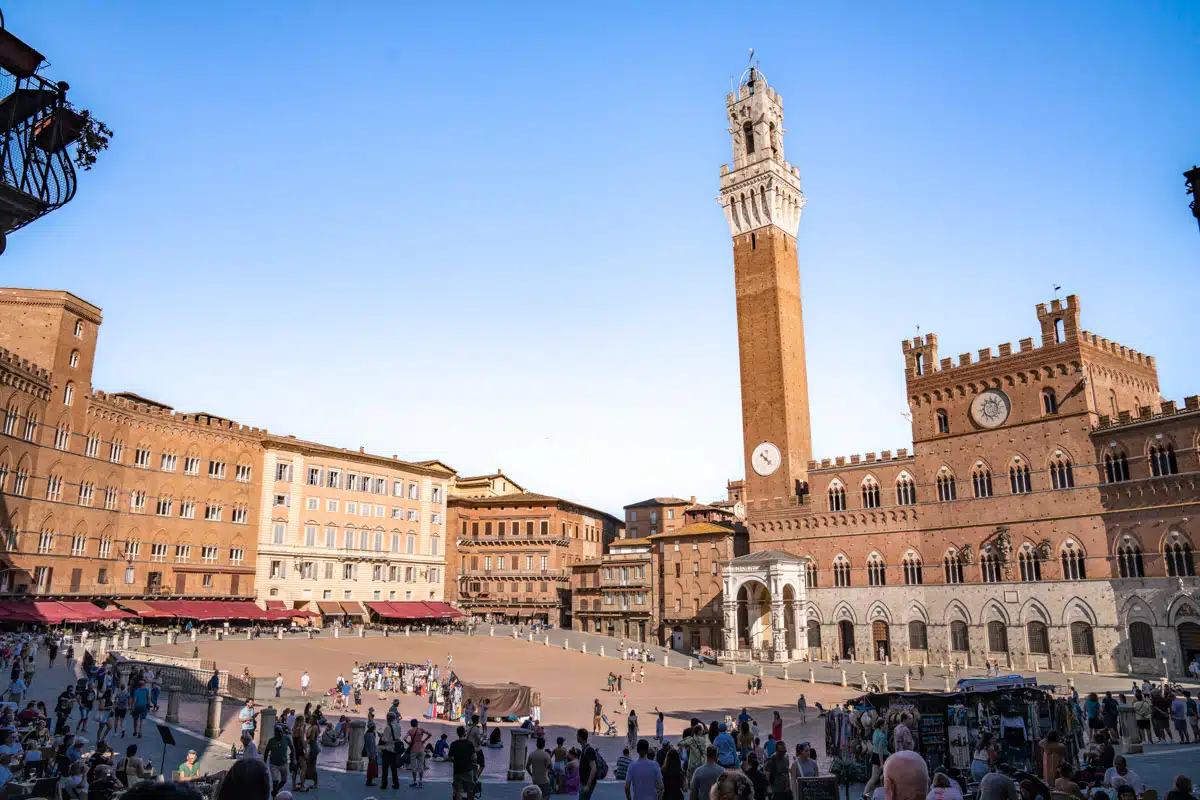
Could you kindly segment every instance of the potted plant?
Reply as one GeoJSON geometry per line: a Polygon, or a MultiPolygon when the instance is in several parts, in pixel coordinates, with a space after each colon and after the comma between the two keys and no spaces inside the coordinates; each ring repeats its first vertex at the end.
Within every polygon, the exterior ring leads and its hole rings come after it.
{"type": "Polygon", "coordinates": [[[831,764],[829,769],[830,773],[844,789],[846,800],[850,800],[850,787],[856,783],[865,783],[867,779],[866,772],[862,765],[852,759],[835,759],[831,764]]]}
{"type": "Polygon", "coordinates": [[[0,66],[20,79],[32,77],[44,60],[44,56],[4,28],[0,26],[0,66]]]}
{"type": "Polygon", "coordinates": [[[47,116],[37,122],[34,127],[34,142],[37,147],[51,153],[56,153],[76,143],[75,165],[87,172],[95,163],[99,152],[107,149],[113,133],[103,122],[92,116],[88,110],[77,111],[67,102],[57,107],[47,116]]]}

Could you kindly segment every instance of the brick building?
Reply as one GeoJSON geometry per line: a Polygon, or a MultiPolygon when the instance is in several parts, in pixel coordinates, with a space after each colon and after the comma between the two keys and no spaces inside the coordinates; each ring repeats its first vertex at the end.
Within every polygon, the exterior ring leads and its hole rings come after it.
{"type": "Polygon", "coordinates": [[[780,660],[831,655],[920,660],[999,661],[1002,666],[1155,671],[1156,643],[1164,640],[1174,673],[1200,653],[1200,626],[1193,555],[1197,526],[1200,400],[1188,397],[1182,409],[1160,398],[1155,359],[1082,329],[1077,297],[1036,307],[1039,338],[939,359],[936,335],[903,342],[906,393],[912,414],[913,448],[820,460],[811,458],[796,242],[802,199],[798,171],[783,157],[783,102],[759,71],[751,68],[727,100],[735,163],[721,170],[721,199],[733,238],[742,385],[746,504],[751,554],[730,561],[722,588],[725,657],[780,660]]]}
{"type": "Polygon", "coordinates": [[[576,563],[571,569],[572,628],[577,631],[601,633],[638,642],[645,642],[656,637],[657,620],[658,572],[652,543],[645,539],[620,538],[610,543],[607,552],[600,558],[576,563]]]}
{"type": "Polygon", "coordinates": [[[92,370],[102,316],[99,308],[67,292],[5,288],[0,290],[0,403],[4,416],[0,434],[0,560],[0,595],[36,595],[46,598],[253,598],[256,537],[251,527],[258,519],[262,431],[207,413],[181,413],[164,404],[128,393],[108,394],[92,389],[92,370]]]}
{"type": "Polygon", "coordinates": [[[448,563],[454,570],[454,593],[462,610],[512,621],[540,620],[557,625],[565,624],[564,612],[570,614],[570,567],[578,562],[600,558],[606,544],[621,535],[624,523],[609,514],[560,498],[525,492],[517,494],[487,497],[452,497],[449,503],[450,529],[457,532],[454,560],[448,563]]]}
{"type": "Polygon", "coordinates": [[[685,510],[696,501],[694,497],[689,500],[672,497],[656,497],[625,506],[625,529],[629,538],[642,538],[681,527],[685,524],[684,517],[685,510]]]}
{"type": "Polygon", "coordinates": [[[722,599],[724,564],[748,552],[748,540],[744,526],[701,521],[649,537],[654,549],[658,591],[657,597],[658,641],[675,649],[689,651],[705,647],[721,649],[722,599]]]}
{"type": "Polygon", "coordinates": [[[282,601],[290,608],[305,607],[338,617],[337,604],[346,600],[351,614],[362,610],[361,601],[442,601],[445,584],[447,501],[454,473],[438,461],[421,464],[284,437],[268,436],[263,441],[263,470],[256,579],[261,599],[282,601]]]}

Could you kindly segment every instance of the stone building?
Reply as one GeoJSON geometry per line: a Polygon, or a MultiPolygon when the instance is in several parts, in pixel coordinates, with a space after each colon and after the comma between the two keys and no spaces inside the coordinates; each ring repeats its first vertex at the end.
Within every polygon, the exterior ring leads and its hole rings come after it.
{"type": "MultiPolygon", "coordinates": [[[[476,476],[458,477],[450,489],[451,496],[458,497],[492,497],[523,493],[526,489],[504,474],[501,469],[497,469],[494,473],[476,476]]],[[[440,462],[427,462],[427,465],[440,464],[440,462]]]]}
{"type": "Polygon", "coordinates": [[[457,532],[453,562],[456,600],[465,612],[513,621],[539,620],[557,625],[567,624],[563,613],[570,613],[570,567],[578,562],[600,558],[605,545],[623,532],[623,522],[608,514],[570,501],[545,495],[524,492],[516,494],[485,497],[452,497],[449,502],[450,530],[457,532]]]}
{"type": "Polygon", "coordinates": [[[600,558],[576,563],[571,569],[572,628],[577,631],[598,633],[638,642],[646,642],[656,637],[657,619],[656,598],[658,594],[656,561],[652,542],[645,539],[620,538],[610,542],[607,552],[600,558]]]}
{"type": "Polygon", "coordinates": [[[258,519],[263,432],[208,413],[180,413],[168,406],[130,393],[107,394],[92,388],[92,371],[102,317],[99,308],[65,291],[0,288],[0,471],[0,596],[34,595],[43,598],[124,599],[171,596],[182,598],[253,598],[256,538],[251,527],[258,519]]]}
{"type": "Polygon", "coordinates": [[[746,508],[751,554],[729,561],[723,600],[725,658],[782,660],[831,656],[920,661],[999,662],[1005,667],[1156,671],[1157,642],[1162,641],[1174,672],[1200,653],[1200,620],[1193,554],[1196,518],[1200,399],[1188,397],[1182,408],[1160,398],[1155,359],[1081,328],[1081,304],[1075,295],[1036,307],[1038,337],[942,359],[933,334],[902,343],[907,399],[912,415],[913,448],[813,460],[795,235],[802,207],[798,170],[783,158],[783,100],[752,67],[726,100],[735,161],[721,170],[721,200],[733,239],[742,389],[746,508]]]}
{"type": "Polygon", "coordinates": [[[260,599],[280,600],[290,608],[305,607],[337,615],[337,602],[349,600],[351,613],[362,610],[359,601],[442,601],[445,584],[447,503],[454,473],[436,461],[422,464],[299,440],[293,437],[266,436],[263,441],[262,513],[257,523],[258,555],[256,578],[260,599]]]}

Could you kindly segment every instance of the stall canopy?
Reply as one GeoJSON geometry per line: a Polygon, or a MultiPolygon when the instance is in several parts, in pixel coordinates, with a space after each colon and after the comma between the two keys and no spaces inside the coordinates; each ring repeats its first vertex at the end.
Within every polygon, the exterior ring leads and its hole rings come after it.
{"type": "Polygon", "coordinates": [[[118,602],[122,608],[136,616],[149,619],[154,619],[173,618],[175,614],[157,609],[153,607],[148,603],[144,601],[134,600],[122,600],[118,602]]]}
{"type": "Polygon", "coordinates": [[[287,606],[285,602],[281,600],[268,600],[265,601],[265,607],[267,611],[279,610],[283,610],[287,608],[287,606]]]}
{"type": "Polygon", "coordinates": [[[141,616],[162,618],[169,617],[206,621],[226,619],[237,620],[269,620],[268,615],[253,602],[245,601],[217,601],[159,600],[154,601],[133,601],[122,604],[141,616]]]}
{"type": "Polygon", "coordinates": [[[340,604],[335,601],[318,601],[317,605],[321,614],[327,616],[339,616],[344,613],[340,604]]]}
{"type": "Polygon", "coordinates": [[[385,602],[376,601],[366,603],[367,607],[373,612],[384,618],[406,620],[452,619],[463,615],[447,603],[428,601],[397,601],[385,602]]]}
{"type": "Polygon", "coordinates": [[[118,611],[105,611],[87,601],[13,601],[0,604],[0,621],[57,625],[65,623],[82,623],[118,619],[128,615],[118,611]]]}
{"type": "Polygon", "coordinates": [[[530,714],[533,703],[533,691],[531,687],[515,683],[488,684],[467,682],[463,681],[463,698],[474,700],[477,706],[482,699],[489,699],[488,717],[526,716],[530,714]]]}

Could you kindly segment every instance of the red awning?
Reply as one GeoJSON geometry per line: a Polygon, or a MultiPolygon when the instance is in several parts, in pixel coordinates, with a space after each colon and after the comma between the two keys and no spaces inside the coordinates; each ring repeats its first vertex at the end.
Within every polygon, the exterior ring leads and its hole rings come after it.
{"type": "Polygon", "coordinates": [[[3,620],[7,622],[18,622],[48,624],[52,625],[61,624],[68,615],[68,611],[55,601],[34,601],[30,602],[17,601],[0,604],[4,614],[3,620]]]}
{"type": "Polygon", "coordinates": [[[59,601],[58,605],[63,608],[66,622],[88,622],[109,619],[97,606],[89,602],[79,601],[59,601]]]}
{"type": "Polygon", "coordinates": [[[283,610],[287,608],[287,606],[285,602],[281,600],[268,600],[265,601],[265,607],[267,611],[278,610],[283,610]]]}
{"type": "Polygon", "coordinates": [[[171,618],[176,616],[174,613],[157,609],[145,601],[133,600],[120,600],[120,605],[134,616],[150,619],[156,619],[171,618]]]}
{"type": "Polygon", "coordinates": [[[419,620],[440,618],[445,616],[445,612],[429,607],[433,604],[416,601],[400,601],[398,602],[372,602],[366,603],[370,608],[381,616],[393,619],[419,620]]]}
{"type": "Polygon", "coordinates": [[[448,618],[452,619],[464,616],[466,615],[447,603],[439,601],[422,601],[422,604],[428,608],[433,616],[439,618],[448,618]]]}
{"type": "Polygon", "coordinates": [[[341,615],[344,613],[340,604],[335,601],[318,601],[317,604],[319,610],[322,615],[332,616],[337,615],[341,615]]]}

